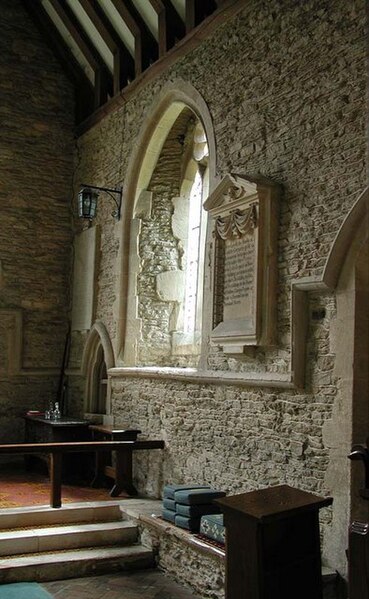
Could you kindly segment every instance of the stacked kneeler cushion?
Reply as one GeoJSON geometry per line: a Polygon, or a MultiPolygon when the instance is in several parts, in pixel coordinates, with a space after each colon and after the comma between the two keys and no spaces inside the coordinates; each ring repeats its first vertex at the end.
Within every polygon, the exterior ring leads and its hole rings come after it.
{"type": "Polygon", "coordinates": [[[212,504],[192,505],[188,505],[176,503],[176,514],[187,517],[200,517],[205,514],[216,514],[220,513],[220,509],[216,505],[212,504]]]}
{"type": "Polygon", "coordinates": [[[162,517],[166,520],[173,523],[177,526],[188,530],[191,532],[199,532],[201,517],[206,514],[220,514],[220,509],[211,502],[215,499],[226,496],[224,492],[212,489],[208,486],[194,485],[184,485],[178,486],[172,485],[168,485],[164,487],[163,498],[163,504],[162,517]]]}
{"type": "Polygon", "coordinates": [[[176,504],[182,504],[191,506],[196,505],[196,506],[205,505],[210,503],[214,500],[225,496],[226,494],[225,492],[216,490],[209,488],[192,488],[194,489],[182,490],[178,490],[174,493],[174,497],[176,504]]]}
{"type": "Polygon", "coordinates": [[[164,497],[163,500],[163,508],[174,512],[176,511],[175,503],[174,499],[172,499],[164,497]]]}
{"type": "Polygon", "coordinates": [[[166,499],[170,499],[174,500],[175,496],[175,493],[179,491],[183,491],[203,489],[210,489],[210,485],[204,485],[189,484],[185,485],[167,485],[164,487],[163,494],[163,498],[166,499]]]}
{"type": "Polygon", "coordinates": [[[201,516],[210,513],[219,513],[221,510],[211,503],[215,499],[226,496],[224,492],[215,490],[210,488],[206,489],[199,489],[179,490],[174,493],[176,508],[175,524],[179,527],[186,529],[192,532],[199,532],[201,516]]]}
{"type": "Polygon", "coordinates": [[[220,543],[225,544],[225,528],[224,523],[223,514],[209,514],[201,517],[200,528],[200,533],[209,538],[220,543]]]}
{"type": "Polygon", "coordinates": [[[186,485],[168,485],[164,487],[163,494],[163,499],[162,518],[174,524],[175,523],[176,509],[176,503],[174,497],[176,491],[184,491],[192,489],[209,489],[209,486],[203,485],[188,484],[186,485]]]}

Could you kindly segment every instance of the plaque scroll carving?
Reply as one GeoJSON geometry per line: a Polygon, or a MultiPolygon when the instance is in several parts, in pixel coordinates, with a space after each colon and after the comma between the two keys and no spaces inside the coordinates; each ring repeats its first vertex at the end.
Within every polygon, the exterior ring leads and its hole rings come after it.
{"type": "Polygon", "coordinates": [[[222,346],[225,353],[234,354],[243,353],[246,346],[269,345],[274,343],[275,332],[276,254],[279,186],[271,181],[261,177],[253,178],[244,175],[228,174],[204,203],[204,208],[210,213],[213,239],[213,326],[211,338],[214,343],[222,346]]]}
{"type": "Polygon", "coordinates": [[[216,230],[221,239],[225,240],[234,237],[239,237],[247,233],[251,233],[257,224],[256,206],[254,205],[245,210],[234,210],[228,215],[223,217],[219,216],[216,220],[216,230]]]}

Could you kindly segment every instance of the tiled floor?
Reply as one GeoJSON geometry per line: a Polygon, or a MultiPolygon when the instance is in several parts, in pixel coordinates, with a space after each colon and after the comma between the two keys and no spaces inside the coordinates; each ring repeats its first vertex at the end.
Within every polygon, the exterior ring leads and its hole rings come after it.
{"type": "Polygon", "coordinates": [[[111,574],[87,578],[74,579],[44,583],[41,585],[56,599],[202,599],[197,595],[193,594],[190,590],[177,584],[170,578],[157,570],[145,570],[141,571],[111,574]]]}

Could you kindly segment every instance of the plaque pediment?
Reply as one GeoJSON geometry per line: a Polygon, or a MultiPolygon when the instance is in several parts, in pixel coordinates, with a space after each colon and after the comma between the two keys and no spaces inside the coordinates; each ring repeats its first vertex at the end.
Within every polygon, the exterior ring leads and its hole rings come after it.
{"type": "Polygon", "coordinates": [[[278,205],[279,185],[263,177],[252,177],[231,173],[226,175],[205,202],[204,207],[211,217],[213,257],[213,327],[211,338],[214,343],[222,346],[225,353],[242,353],[247,346],[270,345],[274,342],[277,245],[278,205]]]}
{"type": "Polygon", "coordinates": [[[208,197],[204,204],[204,209],[213,214],[235,210],[238,206],[242,205],[246,202],[250,202],[257,200],[262,189],[266,187],[276,187],[275,183],[263,177],[254,177],[233,173],[226,175],[212,193],[208,197]]]}

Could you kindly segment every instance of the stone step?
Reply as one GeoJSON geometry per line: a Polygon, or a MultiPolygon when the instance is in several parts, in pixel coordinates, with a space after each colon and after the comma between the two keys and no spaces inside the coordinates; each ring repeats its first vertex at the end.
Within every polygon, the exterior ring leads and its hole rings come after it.
{"type": "Polygon", "coordinates": [[[140,545],[134,545],[127,547],[104,547],[56,552],[32,554],[21,556],[8,557],[0,559],[0,584],[7,583],[29,581],[47,581],[86,576],[118,571],[153,567],[154,563],[152,551],[140,545]]]}
{"type": "Polygon", "coordinates": [[[127,545],[137,542],[137,527],[134,523],[126,521],[83,524],[79,524],[22,530],[11,530],[0,532],[0,556],[11,556],[19,554],[54,551],[108,545],[127,545]]]}
{"type": "Polygon", "coordinates": [[[17,508],[8,508],[0,510],[0,530],[19,528],[67,524],[87,522],[118,521],[122,519],[122,515],[119,502],[108,502],[104,503],[100,502],[91,502],[75,503],[56,509],[46,506],[23,507],[17,508]]]}

